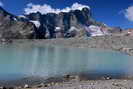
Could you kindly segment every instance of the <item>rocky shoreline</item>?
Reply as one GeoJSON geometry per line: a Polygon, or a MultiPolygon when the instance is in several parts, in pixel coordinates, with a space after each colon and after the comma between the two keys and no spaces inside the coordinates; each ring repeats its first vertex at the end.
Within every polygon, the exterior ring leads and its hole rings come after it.
{"type": "MultiPolygon", "coordinates": [[[[77,81],[75,82],[69,81],[71,82],[66,82],[59,84],[61,83],[57,84],[59,83],[54,84],[53,82],[53,84],[51,83],[50,85],[38,88],[39,89],[132,89],[133,88],[132,84],[133,86],[133,81],[131,80],[106,80],[104,81],[100,80],[94,81],[96,80],[91,80],[87,81],[79,81],[81,82],[77,81]]],[[[37,88],[32,88],[35,89],[37,88]]]]}
{"type": "Polygon", "coordinates": [[[34,81],[32,81],[32,84],[29,84],[25,82],[25,84],[22,80],[20,81],[16,81],[16,83],[19,82],[21,82],[21,85],[17,85],[11,86],[7,85],[6,87],[0,87],[2,89],[133,89],[133,80],[131,79],[111,79],[111,77],[105,77],[102,79],[93,80],[83,79],[78,76],[72,76],[66,75],[68,76],[57,78],[50,78],[46,80],[42,80],[44,79],[42,77],[40,81],[38,81],[39,78],[36,80],[33,79],[36,79],[33,77],[32,79],[32,77],[27,79],[27,81],[28,81],[34,80],[34,81]]]}
{"type": "Polygon", "coordinates": [[[55,46],[70,47],[85,48],[95,48],[104,49],[117,51],[127,54],[131,56],[133,56],[133,37],[131,36],[127,36],[115,35],[112,35],[108,36],[103,36],[91,37],[87,37],[73,38],[69,38],[63,39],[65,38],[51,39],[38,40],[36,39],[23,39],[15,40],[17,39],[10,41],[9,45],[10,44],[12,44],[18,46],[22,46],[26,45],[27,47],[27,45],[31,46],[32,44],[32,46],[36,45],[40,46],[38,45],[42,46],[46,45],[55,46]]]}

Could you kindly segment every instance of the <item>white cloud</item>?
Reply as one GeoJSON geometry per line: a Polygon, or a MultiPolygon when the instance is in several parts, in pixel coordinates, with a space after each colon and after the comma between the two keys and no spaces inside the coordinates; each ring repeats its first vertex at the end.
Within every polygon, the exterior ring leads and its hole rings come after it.
{"type": "Polygon", "coordinates": [[[0,6],[4,6],[4,5],[0,0],[0,6]]]}
{"type": "Polygon", "coordinates": [[[128,7],[125,11],[125,13],[124,13],[126,18],[130,21],[133,21],[133,6],[128,7]]]}
{"type": "Polygon", "coordinates": [[[51,7],[51,6],[46,4],[42,5],[36,5],[32,3],[28,3],[30,4],[27,4],[27,6],[24,10],[25,14],[27,14],[39,12],[43,14],[50,13],[57,13],[57,14],[61,12],[69,12],[71,10],[77,10],[75,9],[81,10],[86,7],[87,8],[91,9],[90,8],[90,7],[86,5],[83,5],[78,3],[74,3],[71,7],[67,7],[63,9],[55,9],[51,7]]]}

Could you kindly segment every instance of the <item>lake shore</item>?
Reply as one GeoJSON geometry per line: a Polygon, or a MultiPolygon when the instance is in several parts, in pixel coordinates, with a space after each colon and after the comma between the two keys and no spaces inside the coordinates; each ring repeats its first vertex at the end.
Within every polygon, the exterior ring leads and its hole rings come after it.
{"type": "Polygon", "coordinates": [[[131,36],[124,36],[118,35],[114,35],[112,36],[105,36],[93,37],[89,37],[73,38],[69,38],[63,39],[65,38],[51,39],[38,40],[34,39],[36,40],[31,39],[33,40],[23,39],[17,40],[13,40],[13,45],[22,46],[26,45],[25,44],[30,46],[33,45],[31,46],[37,45],[44,46],[42,45],[57,46],[63,47],[67,47],[71,48],[69,47],[84,48],[95,48],[104,49],[117,51],[122,52],[131,56],[133,56],[133,37],[131,36]]]}

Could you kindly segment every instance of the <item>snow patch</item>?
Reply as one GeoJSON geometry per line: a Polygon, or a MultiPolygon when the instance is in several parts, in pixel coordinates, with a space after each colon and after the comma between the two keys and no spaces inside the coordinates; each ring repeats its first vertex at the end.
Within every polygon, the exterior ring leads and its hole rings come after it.
{"type": "Polygon", "coordinates": [[[16,21],[17,21],[17,18],[13,17],[13,20],[16,21]]]}
{"type": "Polygon", "coordinates": [[[106,35],[106,32],[103,31],[101,27],[93,25],[89,25],[91,26],[85,28],[86,30],[90,35],[91,36],[99,36],[106,35]]]}
{"type": "Polygon", "coordinates": [[[39,21],[35,21],[31,20],[30,23],[31,21],[34,25],[35,24],[36,27],[39,28],[41,24],[40,23],[39,21]]]}
{"type": "Polygon", "coordinates": [[[17,17],[22,18],[27,18],[27,17],[23,15],[20,15],[17,17]]]}
{"type": "Polygon", "coordinates": [[[55,27],[55,31],[60,31],[61,29],[61,27],[55,27]]]}
{"type": "Polygon", "coordinates": [[[76,27],[72,26],[69,30],[69,32],[75,31],[79,31],[78,30],[76,27]]]}

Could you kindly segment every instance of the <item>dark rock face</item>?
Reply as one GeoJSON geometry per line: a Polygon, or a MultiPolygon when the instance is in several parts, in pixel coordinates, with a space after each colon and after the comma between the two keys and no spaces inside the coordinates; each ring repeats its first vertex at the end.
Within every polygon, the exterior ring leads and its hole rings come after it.
{"type": "Polygon", "coordinates": [[[5,11],[4,9],[0,8],[0,38],[11,39],[22,39],[29,38],[27,39],[34,38],[35,38],[35,35],[33,34],[35,30],[35,27],[33,23],[20,21],[17,20],[17,17],[5,11]]]}
{"type": "Polygon", "coordinates": [[[52,38],[61,37],[61,36],[63,37],[74,37],[80,33],[82,29],[83,31],[85,26],[94,25],[100,26],[104,24],[102,24],[97,22],[91,18],[91,14],[90,9],[86,8],[81,9],[83,10],[74,10],[73,12],[73,10],[67,13],[65,12],[60,12],[59,14],[51,13],[46,14],[42,14],[38,12],[36,13],[32,13],[28,15],[25,16],[30,20],[39,21],[41,25],[40,26],[36,32],[36,34],[37,38],[41,39],[46,38],[52,38]],[[72,27],[76,28],[75,31],[69,31],[72,27]],[[60,31],[60,34],[57,34],[59,33],[60,31]],[[75,32],[76,34],[75,36],[75,32]],[[60,36],[58,35],[62,35],[60,36]]]}

